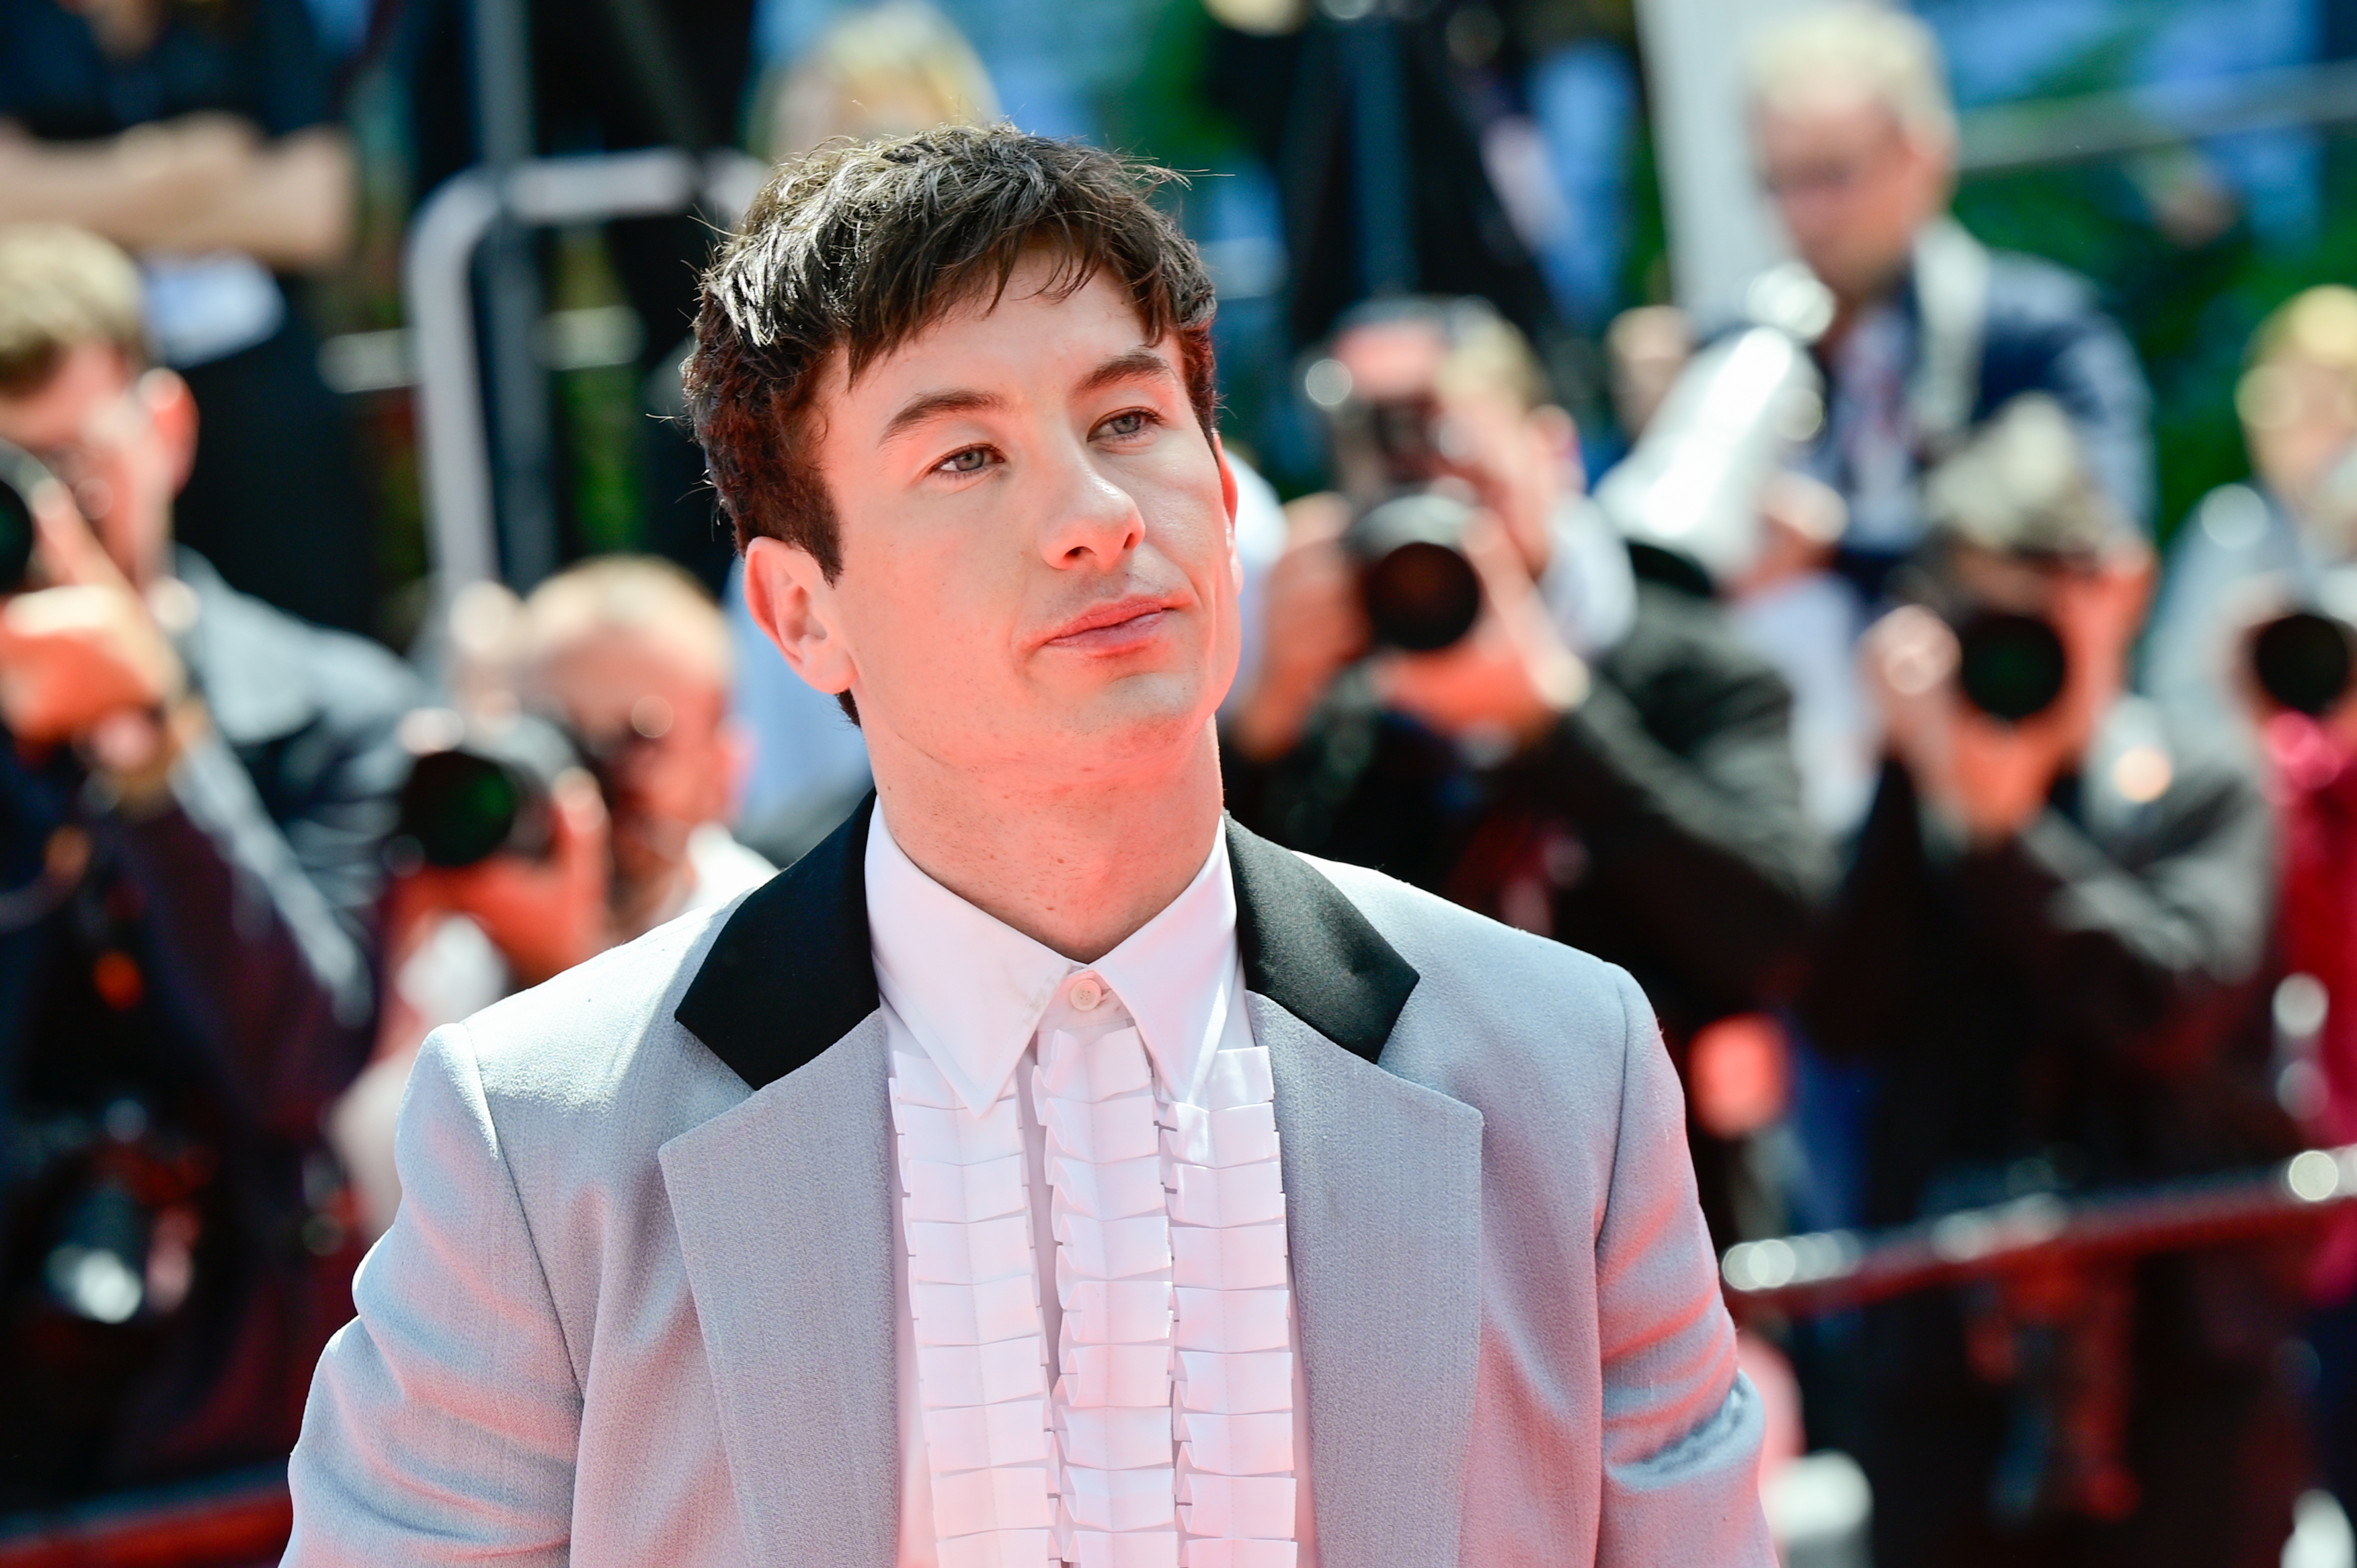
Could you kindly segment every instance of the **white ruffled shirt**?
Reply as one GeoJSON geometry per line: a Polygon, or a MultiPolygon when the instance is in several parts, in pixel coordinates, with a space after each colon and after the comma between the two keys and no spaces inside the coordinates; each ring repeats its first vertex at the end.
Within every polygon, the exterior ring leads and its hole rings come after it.
{"type": "Polygon", "coordinates": [[[1090,1568],[1315,1568],[1304,1397],[1267,1058],[1250,1035],[1224,834],[1179,897],[1096,964],[1077,964],[976,909],[914,866],[877,810],[865,865],[873,952],[891,1052],[899,1200],[895,1206],[899,1425],[903,1453],[899,1568],[1070,1563],[1090,1568]]]}

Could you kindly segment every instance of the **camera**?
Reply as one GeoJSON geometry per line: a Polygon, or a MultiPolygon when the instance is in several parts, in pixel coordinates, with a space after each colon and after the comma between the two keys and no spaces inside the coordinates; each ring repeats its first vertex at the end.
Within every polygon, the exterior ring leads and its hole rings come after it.
{"type": "Polygon", "coordinates": [[[1360,514],[1341,536],[1342,547],[1359,566],[1361,594],[1373,634],[1380,642],[1412,652],[1430,652],[1451,646],[1469,633],[1480,616],[1482,599],[1480,581],[1461,545],[1473,509],[1444,493],[1430,490],[1396,496],[1360,514]]]}
{"type": "Polygon", "coordinates": [[[1960,650],[1956,682],[1967,701],[1985,714],[2009,724],[2018,724],[2045,711],[2060,697],[2068,681],[2069,662],[2064,645],[2053,627],[2043,618],[2017,613],[1975,610],[1951,622],[1960,650]]]}
{"type": "Polygon", "coordinates": [[[501,852],[544,859],[554,840],[554,784],[566,770],[585,766],[584,753],[564,728],[527,712],[470,721],[447,709],[419,709],[404,718],[400,739],[414,759],[398,797],[398,822],[387,853],[395,865],[467,868],[501,852]]]}
{"type": "Polygon", "coordinates": [[[30,498],[42,483],[53,479],[49,470],[30,454],[10,443],[0,441],[0,594],[21,592],[27,581],[37,534],[30,498]]]}
{"type": "Polygon", "coordinates": [[[2281,707],[2319,718],[2340,704],[2350,690],[2352,673],[2357,671],[2357,633],[2343,619],[2316,611],[2304,609],[2284,614],[2261,625],[2251,637],[2248,652],[2252,675],[2267,696],[2281,707]]]}
{"type": "Polygon", "coordinates": [[[1340,543],[1359,569],[1362,599],[1376,640],[1410,652],[1433,652],[1459,641],[1478,620],[1482,598],[1479,576],[1461,546],[1473,508],[1451,491],[1440,410],[1430,396],[1365,401],[1339,398],[1328,404],[1337,474],[1359,508],[1340,543]]]}

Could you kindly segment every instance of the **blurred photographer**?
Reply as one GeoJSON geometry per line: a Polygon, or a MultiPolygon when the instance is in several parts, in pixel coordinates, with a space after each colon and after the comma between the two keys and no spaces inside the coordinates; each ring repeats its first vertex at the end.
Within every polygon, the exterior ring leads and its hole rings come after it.
{"type": "Polygon", "coordinates": [[[393,724],[414,697],[405,668],[373,644],[306,625],[228,588],[199,556],[172,544],[172,506],[198,442],[198,409],[178,374],[147,365],[137,270],[114,246],[76,229],[0,228],[0,435],[62,481],[12,460],[38,531],[29,575],[0,609],[0,1128],[10,1152],[0,1265],[0,1510],[268,1460],[292,1445],[311,1357],[349,1313],[350,1250],[318,1116],[365,1060],[372,1025],[379,851],[402,772],[393,724]]]}
{"type": "Polygon", "coordinates": [[[467,803],[448,795],[437,805],[410,789],[397,854],[408,856],[387,895],[387,942],[393,977],[375,1060],[334,1113],[337,1145],[353,1173],[369,1233],[381,1232],[399,1200],[390,1140],[409,1066],[427,1033],[693,909],[721,904],[767,879],[775,868],[729,833],[748,747],[728,710],[732,649],[722,612],[685,570],[654,557],[593,557],[546,580],[520,606],[501,589],[480,589],[457,608],[455,631],[476,690],[469,721],[447,710],[424,710],[404,723],[404,737],[425,766],[453,749],[479,749],[524,777],[524,811],[493,847],[457,844],[468,824],[406,820],[467,803]],[[436,832],[453,839],[453,853],[436,847],[436,832]]]}
{"type": "MultiPolygon", "coordinates": [[[[1648,990],[1680,1062],[1704,1026],[1767,1005],[1795,978],[1814,899],[1832,875],[1827,849],[1803,813],[1791,746],[1789,693],[1769,665],[1739,645],[1712,601],[1636,576],[1622,540],[1582,493],[1571,419],[1548,402],[1526,342],[1481,301],[1380,303],[1353,312],[1309,381],[1334,422],[1336,469],[1347,492],[1295,502],[1292,542],[1269,575],[1264,657],[1225,725],[1223,758],[1232,811],[1251,828],[1305,852],[1377,866],[1494,917],[1626,965],[1648,990]],[[1470,630],[1429,652],[1377,645],[1367,606],[1363,528],[1403,490],[1417,507],[1454,505],[1468,515],[1460,548],[1476,578],[1470,630]]],[[[1725,1179],[1705,1169],[1705,1209],[1722,1238],[1737,1230],[1725,1179]]],[[[1720,1147],[1696,1145],[1698,1165],[1724,1158],[1720,1147]]]]}
{"type": "MultiPolygon", "coordinates": [[[[1850,512],[1840,563],[1873,602],[1887,574],[1923,534],[1921,477],[2002,405],[2029,392],[2050,394],[2076,424],[2094,480],[2124,520],[2147,526],[2152,488],[2148,392],[2130,344],[2101,311],[2086,281],[2033,257],[1991,252],[1947,215],[1956,173],[1956,123],[1936,41],[1926,24],[1895,6],[1836,0],[1781,22],[1761,38],[1750,62],[1751,113],[1759,171],[1804,269],[1830,294],[1830,318],[1806,323],[1828,385],[1826,425],[1811,457],[1811,473],[1840,492],[1850,512]]],[[[1793,297],[1789,279],[1770,274],[1752,293],[1793,297]]]]}
{"type": "Polygon", "coordinates": [[[2219,487],[2198,503],[2171,545],[2167,580],[2143,655],[2143,688],[2186,722],[2239,728],[2245,712],[2241,692],[2245,638],[2255,623],[2288,607],[2316,603],[2337,571],[2357,561],[2357,290],[2334,284],[2305,290],[2267,317],[2255,335],[2235,398],[2252,471],[2250,481],[2219,487]]]}
{"type": "MultiPolygon", "coordinates": [[[[2222,486],[2201,500],[2173,543],[2167,589],[2144,655],[2147,689],[2183,722],[2257,744],[2276,816],[2281,871],[2276,925],[2279,1094],[2319,1145],[2357,1142],[2357,699],[2351,678],[2357,640],[2348,618],[2357,611],[2357,290],[2329,285],[2298,294],[2261,324],[2236,397],[2253,470],[2249,483],[2222,486]]],[[[2346,1507],[2357,1506],[2357,1223],[2331,1229],[2316,1264],[2308,1338],[2319,1359],[2314,1400],[2324,1478],[2346,1507]]]]}
{"type": "MultiPolygon", "coordinates": [[[[1801,1012],[1819,1047],[1878,1065],[1866,1173],[1865,1224],[1899,1225],[1968,1207],[2247,1165],[2298,1146],[2271,1094],[2262,967],[2271,895],[2269,817],[2255,783],[2202,736],[2179,733],[2124,683],[2152,574],[2151,551],[2088,472],[2072,421],[2049,399],[2016,402],[1926,485],[1932,536],[1895,584],[1913,600],[1872,628],[1861,647],[1867,682],[1882,714],[1888,763],[1801,1012]]],[[[2298,1467],[2286,1460],[2289,1402],[2277,1371],[2290,1301],[2267,1259],[2215,1251],[1903,1299],[1867,1311],[1862,1363],[1877,1561],[1913,1563],[2272,1563],[2288,1530],[2298,1467]]]]}

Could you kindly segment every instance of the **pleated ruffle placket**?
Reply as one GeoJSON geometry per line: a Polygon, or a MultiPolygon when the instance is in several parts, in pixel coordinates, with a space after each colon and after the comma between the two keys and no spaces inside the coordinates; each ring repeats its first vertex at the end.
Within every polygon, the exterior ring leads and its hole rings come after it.
{"type": "Polygon", "coordinates": [[[1294,1568],[1296,1494],[1286,1211],[1269,1058],[1264,1047],[1217,1051],[1200,1089],[1163,1107],[1158,1139],[1168,1197],[1174,1294],[1174,1412],[1178,1447],[1175,1497],[1186,1540],[1183,1568],[1294,1568]]]}
{"type": "Polygon", "coordinates": [[[1018,1107],[1012,1088],[981,1114],[967,1110],[930,1059],[895,1052],[890,1092],[898,1141],[920,1392],[940,1568],[1035,1568],[1053,1559],[1055,1510],[1043,1353],[1044,1338],[1018,1107]]]}
{"type": "Polygon", "coordinates": [[[1136,1028],[1123,1026],[1085,1042],[1063,1030],[1046,1032],[1032,1083],[1043,1130],[1061,1320],[1051,1419],[1060,1466],[1058,1545],[1065,1562],[1085,1568],[1178,1568],[1172,1428],[1173,1257],[1151,1068],[1136,1028]]]}

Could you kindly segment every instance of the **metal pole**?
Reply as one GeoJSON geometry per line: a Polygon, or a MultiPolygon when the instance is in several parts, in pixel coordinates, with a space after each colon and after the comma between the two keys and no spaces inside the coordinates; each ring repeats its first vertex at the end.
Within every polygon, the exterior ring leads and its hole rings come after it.
{"type": "MultiPolygon", "coordinates": [[[[508,580],[526,591],[555,569],[557,554],[552,433],[546,377],[534,350],[534,328],[541,314],[541,288],[533,235],[508,212],[504,210],[483,244],[485,353],[492,411],[493,460],[500,530],[508,580]]],[[[533,106],[529,0],[472,0],[475,105],[481,161],[502,194],[511,171],[533,154],[533,106]]]]}
{"type": "Polygon", "coordinates": [[[1746,53],[1763,28],[1805,7],[1808,0],[1638,0],[1637,14],[1643,49],[1677,303],[1709,326],[1737,318],[1749,280],[1789,253],[1789,247],[1757,184],[1745,87],[1746,53]]]}
{"type": "Polygon", "coordinates": [[[511,168],[502,187],[483,170],[470,170],[447,181],[421,207],[408,236],[404,263],[404,307],[415,337],[420,448],[436,576],[445,599],[470,582],[498,579],[500,553],[495,526],[497,481],[485,435],[471,278],[477,251],[502,210],[519,229],[677,212],[698,203],[719,222],[733,223],[770,171],[741,153],[724,151],[699,161],[672,148],[644,151],[528,162],[511,168]]]}

